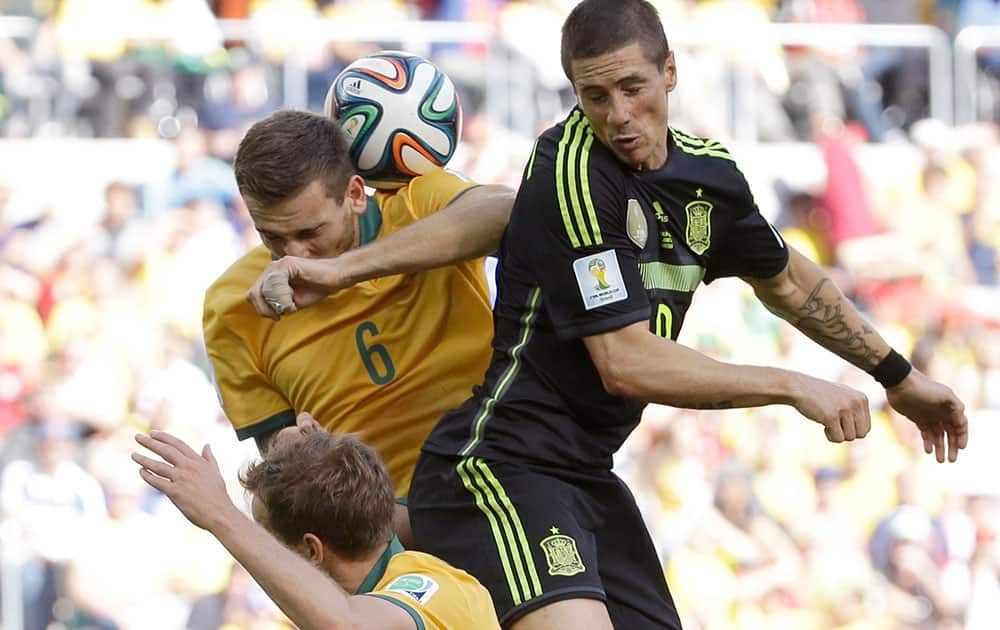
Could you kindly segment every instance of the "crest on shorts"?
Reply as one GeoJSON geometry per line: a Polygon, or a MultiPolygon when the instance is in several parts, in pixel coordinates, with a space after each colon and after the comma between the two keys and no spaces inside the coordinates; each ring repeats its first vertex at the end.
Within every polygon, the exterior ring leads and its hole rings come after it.
{"type": "MultiPolygon", "coordinates": [[[[710,217],[714,204],[700,199],[688,203],[685,207],[687,217],[686,240],[691,249],[695,254],[700,255],[707,251],[711,243],[711,224],[710,217]]],[[[697,190],[700,198],[701,189],[697,190]]]]}
{"type": "Polygon", "coordinates": [[[578,550],[576,541],[572,537],[559,533],[559,528],[553,527],[549,530],[553,534],[541,540],[540,544],[545,554],[549,574],[553,576],[572,576],[586,571],[578,550]]]}
{"type": "Polygon", "coordinates": [[[627,211],[627,234],[630,240],[640,248],[644,248],[646,244],[648,236],[648,228],[645,216],[637,199],[632,198],[628,200],[627,211]]]}

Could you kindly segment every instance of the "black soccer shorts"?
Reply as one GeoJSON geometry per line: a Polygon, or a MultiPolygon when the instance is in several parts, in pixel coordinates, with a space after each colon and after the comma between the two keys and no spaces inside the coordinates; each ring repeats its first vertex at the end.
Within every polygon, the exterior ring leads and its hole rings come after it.
{"type": "Polygon", "coordinates": [[[418,547],[476,576],[491,594],[502,625],[507,627],[520,616],[549,603],[574,598],[600,599],[606,603],[615,628],[631,630],[682,628],[656,552],[631,493],[622,481],[608,470],[583,475],[539,469],[518,464],[491,463],[478,458],[457,458],[422,453],[414,474],[408,500],[411,525],[418,547]]]}

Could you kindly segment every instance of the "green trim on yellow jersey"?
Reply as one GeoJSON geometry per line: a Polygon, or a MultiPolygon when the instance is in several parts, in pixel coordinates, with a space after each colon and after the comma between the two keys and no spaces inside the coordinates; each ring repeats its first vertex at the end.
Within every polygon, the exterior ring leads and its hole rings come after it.
{"type": "Polygon", "coordinates": [[[374,589],[374,588],[384,576],[390,560],[393,556],[406,550],[395,535],[384,552],[363,581],[357,592],[358,595],[368,593],[374,589]]]}
{"type": "Polygon", "coordinates": [[[446,203],[445,207],[452,205],[457,200],[465,194],[470,191],[480,187],[482,185],[476,184],[478,185],[471,186],[459,192],[446,203]]]}
{"type": "Polygon", "coordinates": [[[381,210],[378,203],[374,197],[368,197],[365,211],[361,216],[359,220],[360,230],[360,245],[366,244],[374,240],[378,235],[381,228],[383,219],[381,210]]]}
{"type": "Polygon", "coordinates": [[[366,596],[373,597],[392,603],[401,608],[409,614],[414,621],[418,630],[425,630],[425,625],[421,616],[414,608],[394,597],[389,596],[377,593],[367,593],[366,596]]]}
{"type": "Polygon", "coordinates": [[[235,430],[239,440],[265,435],[279,430],[288,426],[294,426],[296,421],[296,415],[294,410],[286,409],[271,416],[253,425],[235,430]]]}

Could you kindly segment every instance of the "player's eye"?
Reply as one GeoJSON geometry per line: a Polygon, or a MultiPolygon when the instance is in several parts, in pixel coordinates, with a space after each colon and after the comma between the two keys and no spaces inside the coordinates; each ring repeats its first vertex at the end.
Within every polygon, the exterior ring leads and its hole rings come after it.
{"type": "Polygon", "coordinates": [[[319,234],[321,230],[321,226],[300,231],[295,234],[295,238],[298,240],[308,240],[314,238],[319,234]]]}
{"type": "Polygon", "coordinates": [[[595,95],[593,94],[587,97],[593,104],[601,104],[606,103],[608,99],[607,95],[603,94],[595,95]]]}

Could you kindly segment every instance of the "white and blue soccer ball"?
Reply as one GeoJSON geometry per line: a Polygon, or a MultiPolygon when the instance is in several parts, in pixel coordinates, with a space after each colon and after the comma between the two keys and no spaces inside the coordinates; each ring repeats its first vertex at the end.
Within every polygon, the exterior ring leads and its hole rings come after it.
{"type": "Polygon", "coordinates": [[[326,115],[338,120],[348,137],[351,157],[356,169],[369,186],[380,189],[393,189],[404,185],[413,177],[445,165],[453,155],[460,139],[462,118],[459,100],[453,83],[441,70],[424,58],[400,51],[381,51],[354,61],[338,75],[328,92],[324,108],[326,115]]]}

